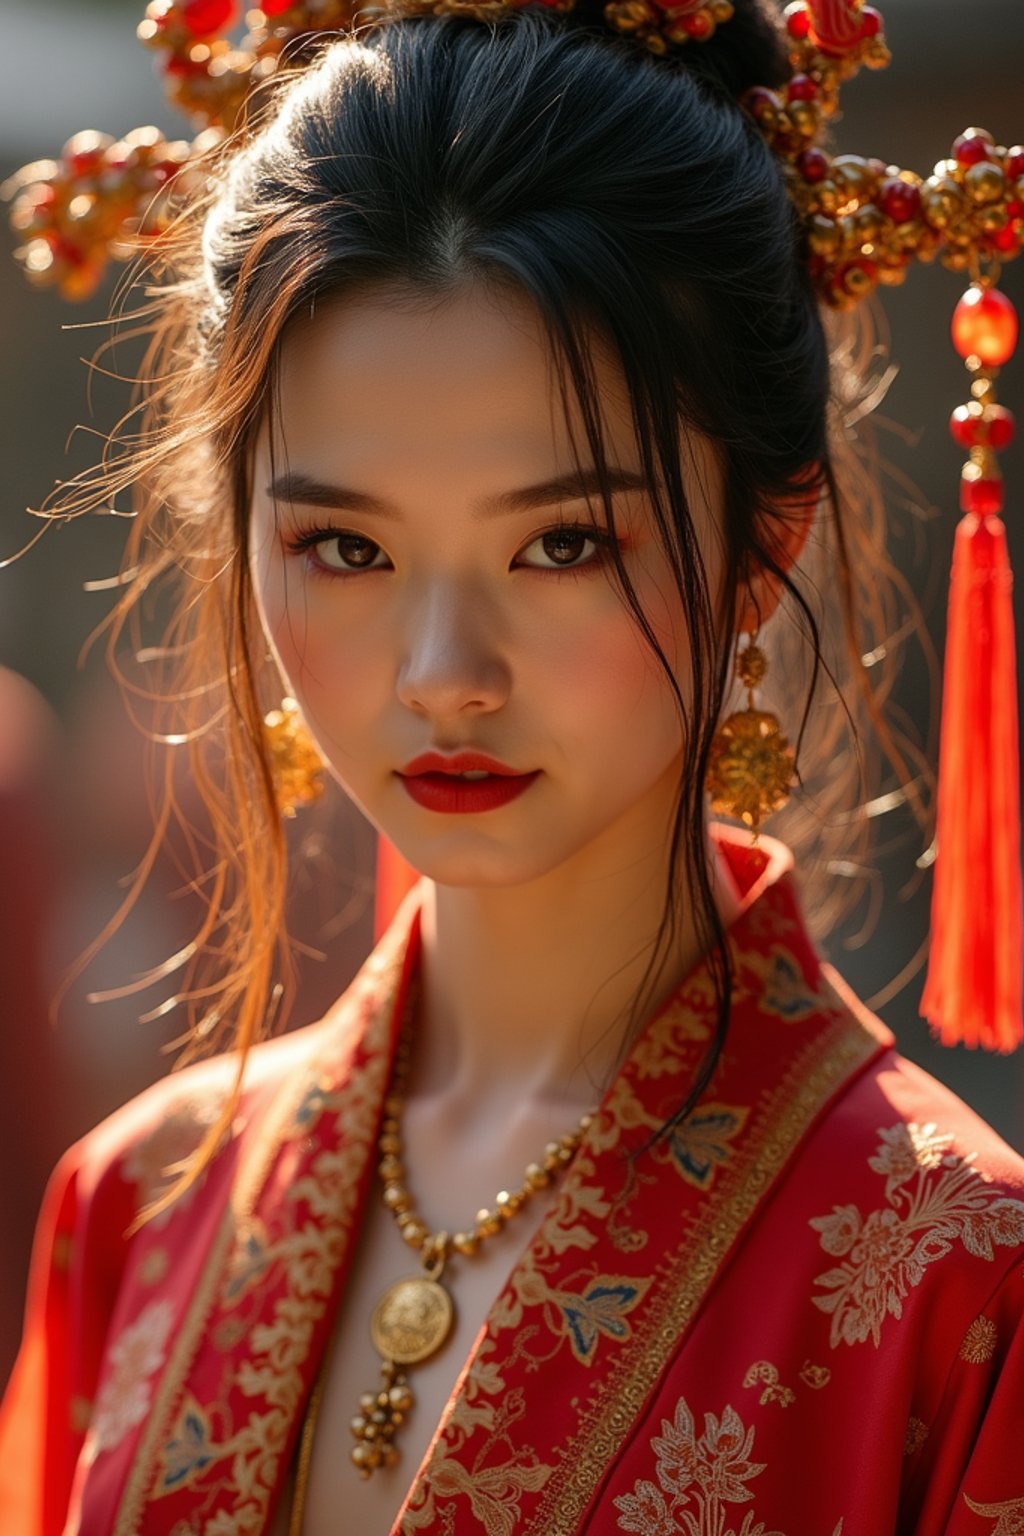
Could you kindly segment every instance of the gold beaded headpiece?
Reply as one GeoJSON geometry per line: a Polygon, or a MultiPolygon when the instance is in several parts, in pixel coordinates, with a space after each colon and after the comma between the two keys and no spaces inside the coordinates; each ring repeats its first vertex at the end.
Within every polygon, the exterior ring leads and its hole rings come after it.
{"type": "MultiPolygon", "coordinates": [[[[1002,518],[1002,480],[996,456],[1013,438],[1013,417],[995,398],[995,377],[1014,352],[1018,325],[1013,305],[995,286],[1001,266],[1024,248],[1024,146],[999,144],[984,128],[967,128],[926,177],[883,159],[831,153],[824,141],[843,84],[863,67],[880,68],[890,62],[881,14],[862,0],[794,0],[784,10],[791,74],[782,86],[749,88],[739,99],[776,153],[805,233],[806,260],[822,303],[847,310],[882,285],[900,284],[915,261],[937,262],[972,279],[954,314],[953,341],[971,376],[970,400],[954,412],[950,430],[966,452],[948,612],[930,956],[921,1010],[943,1040],[1010,1048],[1024,1036],[1024,894],[1022,890],[1017,686],[1011,573],[1002,518]],[[979,793],[985,796],[986,815],[973,815],[979,793]]],[[[302,39],[409,16],[456,14],[490,22],[532,0],[267,0],[244,15],[245,37],[233,42],[238,0],[151,0],[137,33],[159,56],[169,95],[197,129],[196,138],[168,141],[155,127],[140,128],[120,139],[89,130],[71,137],[58,160],[41,160],[18,171],[0,190],[12,202],[11,221],[21,243],[15,253],[29,279],[79,299],[96,289],[108,260],[158,248],[178,209],[203,191],[212,163],[244,139],[252,90],[274,75],[302,67],[302,39]]],[[[607,0],[602,15],[610,30],[661,56],[704,43],[733,18],[732,0],[607,0]]],[[[754,797],[711,800],[757,830],[761,816],[778,803],[778,754],[753,752],[747,739],[743,770],[758,780],[754,797]]],[[[377,892],[380,922],[392,905],[386,858],[377,892]]],[[[736,766],[727,756],[715,769],[720,790],[736,766]]],[[[573,10],[577,0],[535,0],[561,12],[573,10]]],[[[752,710],[749,717],[761,738],[769,716],[752,710]]]]}

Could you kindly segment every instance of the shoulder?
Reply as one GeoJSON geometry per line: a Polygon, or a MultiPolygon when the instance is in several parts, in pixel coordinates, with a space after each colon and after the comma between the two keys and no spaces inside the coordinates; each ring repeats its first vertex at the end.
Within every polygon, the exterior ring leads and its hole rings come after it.
{"type": "MultiPolygon", "coordinates": [[[[216,1125],[235,1088],[240,1060],[233,1053],[225,1053],[171,1072],[112,1113],[67,1150],[53,1174],[48,1195],[50,1202],[66,1202],[72,1194],[79,1221],[99,1226],[110,1232],[124,1230],[173,1183],[176,1168],[193,1156],[216,1125]]],[[[253,1047],[246,1056],[235,1115],[217,1156],[228,1163],[233,1162],[232,1146],[244,1144],[280,1088],[304,1072],[315,1058],[327,1021],[322,1021],[253,1047]]]]}
{"type": "Polygon", "coordinates": [[[854,1164],[859,1160],[874,1177],[884,1176],[890,1188],[917,1174],[948,1170],[954,1165],[971,1168],[980,1184],[1003,1187],[1009,1193],[1024,1195],[1024,1158],[950,1088],[893,1048],[882,1052],[852,1084],[827,1115],[823,1129],[837,1153],[854,1164]]]}
{"type": "Polygon", "coordinates": [[[810,1265],[814,1305],[828,1317],[831,1346],[881,1345],[898,1334],[935,1345],[944,1338],[957,1347],[994,1296],[1008,1282],[1010,1295],[1020,1291],[1012,1282],[1024,1256],[1024,1159],[953,1092],[891,1048],[876,1058],[829,1107],[809,1137],[793,1171],[806,1264],[810,1265]]]}

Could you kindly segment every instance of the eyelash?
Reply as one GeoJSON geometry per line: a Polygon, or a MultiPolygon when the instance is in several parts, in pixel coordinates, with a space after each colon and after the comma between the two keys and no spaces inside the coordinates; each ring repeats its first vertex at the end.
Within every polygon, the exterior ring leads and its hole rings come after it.
{"type": "MultiPolygon", "coordinates": [[[[579,578],[590,572],[602,569],[610,558],[611,549],[617,544],[621,550],[623,544],[608,533],[590,524],[559,522],[536,533],[526,544],[524,549],[552,534],[580,534],[596,547],[594,555],[580,564],[561,566],[527,566],[523,568],[540,572],[547,576],[579,578]]],[[[380,549],[373,540],[346,530],[324,525],[316,525],[295,533],[283,541],[286,551],[293,555],[305,554],[311,557],[306,566],[315,577],[345,578],[384,569],[380,566],[354,567],[345,570],[327,566],[315,558],[318,544],[346,537],[357,538],[380,549]]]]}

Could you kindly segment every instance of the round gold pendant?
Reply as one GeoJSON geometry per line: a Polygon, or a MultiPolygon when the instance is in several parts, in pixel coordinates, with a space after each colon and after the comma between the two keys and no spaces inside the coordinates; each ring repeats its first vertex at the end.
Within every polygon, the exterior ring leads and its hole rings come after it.
{"type": "Polygon", "coordinates": [[[385,1359],[400,1365],[411,1365],[429,1358],[440,1348],[450,1334],[454,1317],[453,1299],[439,1282],[424,1276],[411,1276],[398,1281],[388,1288],[377,1304],[371,1320],[371,1334],[375,1347],[385,1359]]]}

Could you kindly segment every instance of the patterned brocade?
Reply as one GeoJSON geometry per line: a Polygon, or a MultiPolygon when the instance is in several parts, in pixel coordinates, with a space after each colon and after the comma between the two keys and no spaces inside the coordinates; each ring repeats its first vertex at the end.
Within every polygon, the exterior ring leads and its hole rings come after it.
{"type": "MultiPolygon", "coordinates": [[[[641,1158],[630,1157],[682,1101],[715,1019],[709,962],[700,962],[636,1039],[535,1232],[492,1305],[394,1525],[393,1536],[571,1536],[629,1531],[651,1536],[1007,1536],[1024,1505],[1005,1458],[1024,1406],[1024,1167],[949,1094],[893,1054],[891,1036],[816,952],[805,930],[787,848],[715,826],[745,900],[729,935],[734,997],[727,1047],[710,1089],[686,1124],[641,1158]]],[[[373,1150],[406,988],[420,960],[416,893],[350,990],[321,1024],[257,1051],[237,1127],[190,1196],[125,1243],[114,1290],[96,1280],[110,1237],[154,1191],[161,1169],[199,1140],[226,1080],[217,1069],[161,1087],[78,1148],[46,1257],[48,1297],[36,1310],[49,1386],[16,1388],[51,1438],[53,1513],[16,1528],[39,1536],[265,1536],[281,1500],[305,1405],[327,1346],[373,1176],[373,1150]],[[75,1332],[85,1318],[100,1346],[91,1360],[75,1332]],[[59,1355],[75,1361],[58,1410],[59,1355]]]]}

